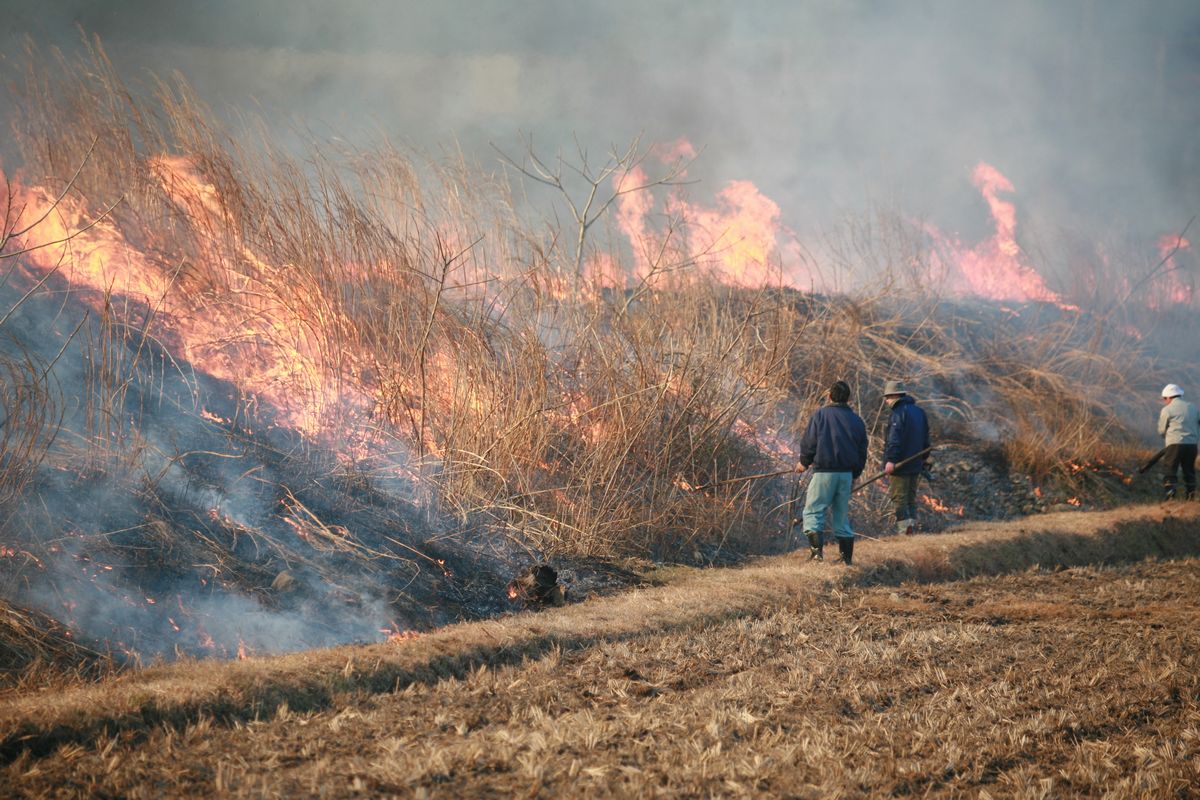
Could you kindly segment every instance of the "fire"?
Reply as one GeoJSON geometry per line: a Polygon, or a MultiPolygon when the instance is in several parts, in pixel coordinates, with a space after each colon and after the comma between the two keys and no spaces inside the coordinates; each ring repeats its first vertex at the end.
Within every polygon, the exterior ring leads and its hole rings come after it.
{"type": "Polygon", "coordinates": [[[972,181],[987,202],[994,225],[993,235],[972,247],[948,239],[932,226],[927,224],[926,229],[950,256],[952,263],[946,266],[935,252],[933,260],[936,268],[947,270],[950,284],[957,293],[976,295],[996,300],[1008,300],[1021,302],[1038,301],[1054,303],[1065,309],[1078,310],[1073,306],[1065,305],[1059,296],[1047,287],[1043,278],[1024,261],[1021,249],[1016,240],[1016,209],[1013,203],[1001,198],[1000,194],[1016,192],[1013,185],[996,167],[981,161],[973,172],[972,181]]]}
{"type": "MultiPolygon", "coordinates": [[[[795,237],[781,225],[782,209],[748,180],[733,180],[717,192],[714,205],[708,206],[691,201],[680,192],[671,192],[661,206],[667,217],[683,222],[683,230],[660,231],[650,222],[657,206],[655,196],[646,188],[650,182],[646,171],[639,165],[613,178],[613,189],[619,193],[616,206],[616,223],[633,248],[634,258],[633,283],[648,279],[655,269],[670,269],[693,263],[723,283],[757,289],[782,282],[797,288],[806,288],[807,276],[801,276],[798,261],[789,257],[787,267],[780,269],[785,254],[796,252],[795,237]],[[664,262],[675,252],[682,264],[664,262]]],[[[653,151],[666,164],[695,157],[695,149],[685,138],[653,151]]],[[[612,262],[598,262],[592,266],[601,272],[593,277],[605,283],[613,280],[612,262]]]]}
{"type": "MultiPolygon", "coordinates": [[[[94,223],[83,203],[72,197],[58,199],[44,188],[13,186],[14,206],[24,210],[18,226],[45,217],[24,236],[25,262],[44,273],[56,271],[63,275],[90,305],[100,311],[111,294],[156,310],[156,317],[168,324],[184,359],[214,377],[241,387],[246,397],[259,398],[278,411],[281,422],[312,436],[323,430],[327,411],[366,412],[366,399],[342,391],[303,318],[274,292],[287,269],[264,262],[231,231],[217,189],[203,178],[187,157],[160,157],[149,161],[149,171],[197,234],[198,256],[166,255],[159,261],[131,245],[111,218],[94,223]],[[167,264],[187,261],[187,274],[167,264]]],[[[206,409],[201,416],[224,425],[228,421],[206,409]]]]}
{"type": "Polygon", "coordinates": [[[1165,302],[1170,304],[1191,305],[1196,297],[1195,286],[1190,282],[1185,282],[1181,276],[1183,272],[1177,261],[1178,254],[1190,250],[1191,246],[1189,240],[1179,235],[1170,234],[1161,236],[1157,243],[1157,250],[1163,275],[1158,279],[1161,287],[1160,293],[1151,295],[1148,301],[1152,308],[1158,308],[1165,302]]]}
{"type": "Polygon", "coordinates": [[[755,288],[770,285],[772,277],[771,261],[778,256],[777,238],[780,233],[780,207],[765,196],[749,181],[739,180],[730,183],[718,192],[715,207],[707,208],[689,203],[678,197],[668,207],[669,213],[676,213],[689,223],[688,247],[690,256],[699,262],[709,264],[722,279],[733,285],[755,288]]]}
{"type": "Polygon", "coordinates": [[[231,421],[220,416],[205,409],[201,409],[200,414],[201,418],[220,425],[227,425],[231,424],[231,421]]]}
{"type": "Polygon", "coordinates": [[[389,627],[380,629],[380,633],[384,635],[387,642],[399,642],[418,638],[421,634],[415,630],[407,629],[401,629],[397,623],[393,622],[389,627]]]}
{"type": "MultiPolygon", "coordinates": [[[[697,487],[694,486],[680,475],[677,475],[673,481],[674,485],[684,491],[689,492],[695,491],[697,487]]],[[[515,597],[515,596],[510,590],[510,597],[515,597]]]]}
{"type": "Polygon", "coordinates": [[[936,512],[953,514],[957,516],[963,516],[965,512],[963,506],[950,506],[942,502],[938,499],[928,495],[920,495],[919,500],[932,510],[936,512]]]}
{"type": "Polygon", "coordinates": [[[1081,501],[1080,501],[1078,497],[1072,497],[1067,499],[1067,504],[1078,507],[1083,505],[1081,501]]]}

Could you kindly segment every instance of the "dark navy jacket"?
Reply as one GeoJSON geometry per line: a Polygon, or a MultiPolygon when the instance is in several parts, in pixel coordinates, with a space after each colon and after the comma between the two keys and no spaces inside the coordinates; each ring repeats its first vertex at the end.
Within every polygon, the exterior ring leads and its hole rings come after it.
{"type": "Polygon", "coordinates": [[[867,457],[867,438],[864,421],[846,404],[830,404],[817,410],[810,419],[800,442],[800,461],[806,467],[812,467],[815,472],[851,472],[856,479],[865,468],[867,457]]]}
{"type": "MultiPolygon", "coordinates": [[[[884,452],[884,462],[898,463],[931,446],[928,421],[925,413],[910,396],[904,395],[894,403],[889,421],[884,452]]],[[[914,460],[905,466],[895,470],[894,474],[911,475],[920,473],[928,456],[914,460]]]]}

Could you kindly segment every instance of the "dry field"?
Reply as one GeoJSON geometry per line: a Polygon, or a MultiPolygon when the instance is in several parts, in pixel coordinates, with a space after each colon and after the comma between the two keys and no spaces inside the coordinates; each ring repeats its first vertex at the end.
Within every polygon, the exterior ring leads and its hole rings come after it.
{"type": "Polygon", "coordinates": [[[1055,515],[905,540],[859,543],[860,565],[808,564],[795,555],[763,560],[737,570],[660,569],[635,590],[554,610],[450,627],[416,639],[230,663],[190,662],[152,669],[93,686],[0,699],[0,782],[7,795],[27,797],[298,796],[751,796],[1195,797],[1200,779],[1200,566],[1200,507],[1179,505],[1055,515]]]}

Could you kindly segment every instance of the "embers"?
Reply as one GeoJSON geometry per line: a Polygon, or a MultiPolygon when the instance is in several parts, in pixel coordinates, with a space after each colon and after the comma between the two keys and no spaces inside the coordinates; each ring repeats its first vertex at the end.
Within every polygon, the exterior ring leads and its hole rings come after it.
{"type": "Polygon", "coordinates": [[[567,588],[558,583],[558,576],[556,570],[546,564],[536,564],[530,566],[517,577],[510,581],[507,586],[507,595],[509,600],[526,608],[540,608],[548,606],[560,606],[566,603],[568,593],[567,588]]]}

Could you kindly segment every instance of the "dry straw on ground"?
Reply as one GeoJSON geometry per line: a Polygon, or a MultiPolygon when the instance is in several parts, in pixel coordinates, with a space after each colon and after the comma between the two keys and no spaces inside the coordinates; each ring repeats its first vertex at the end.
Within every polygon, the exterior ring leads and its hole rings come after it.
{"type": "MultiPolygon", "coordinates": [[[[1130,344],[1108,327],[1053,308],[1027,309],[1025,315],[946,302],[905,270],[923,252],[917,232],[894,221],[822,265],[835,286],[854,270],[873,269],[871,288],[845,296],[806,295],[785,289],[733,290],[711,280],[713,264],[685,256],[686,228],[665,230],[652,276],[625,290],[605,288],[578,273],[591,255],[628,260],[599,224],[577,232],[529,219],[504,174],[452,159],[422,163],[393,148],[347,153],[316,145],[304,160],[230,136],[182,82],[130,90],[95,45],[92,60],[49,67],[37,54],[13,106],[25,177],[57,188],[73,176],[67,201],[150,258],[176,312],[217,320],[217,334],[191,348],[195,354],[247,362],[282,357],[291,366],[278,392],[319,410],[311,425],[339,439],[370,437],[387,450],[405,453],[441,511],[549,554],[685,553],[702,544],[757,541],[772,503],[743,483],[706,495],[679,488],[778,465],[742,435],[746,426],[791,440],[833,379],[849,379],[878,444],[880,389],[885,379],[904,374],[938,417],[940,436],[968,439],[988,428],[1013,470],[1068,476],[1066,462],[1125,456],[1131,443],[1120,416],[1142,376],[1131,374],[1130,344]],[[336,396],[364,398],[370,418],[351,418],[336,396]]],[[[137,379],[145,338],[170,326],[149,312],[138,340],[111,322],[91,343],[88,430],[80,433],[97,467],[117,476],[132,466],[144,444],[120,413],[128,385],[137,379]]],[[[378,463],[361,467],[366,480],[378,463]]],[[[147,297],[151,310],[165,298],[147,297]]]]}
{"type": "Polygon", "coordinates": [[[1042,520],[860,547],[862,567],[849,571],[783,556],[738,570],[685,571],[659,577],[662,585],[542,613],[458,626],[404,642],[225,664],[179,664],[97,686],[3,701],[1,780],[20,796],[160,795],[301,796],[859,796],[864,795],[1186,797],[1200,778],[1197,562],[1184,555],[1198,553],[1197,508],[1180,506],[1050,516],[1042,520]],[[917,571],[930,551],[943,556],[925,581],[896,573],[905,563],[917,571]],[[1168,560],[1136,561],[1149,553],[1168,560]]]}

